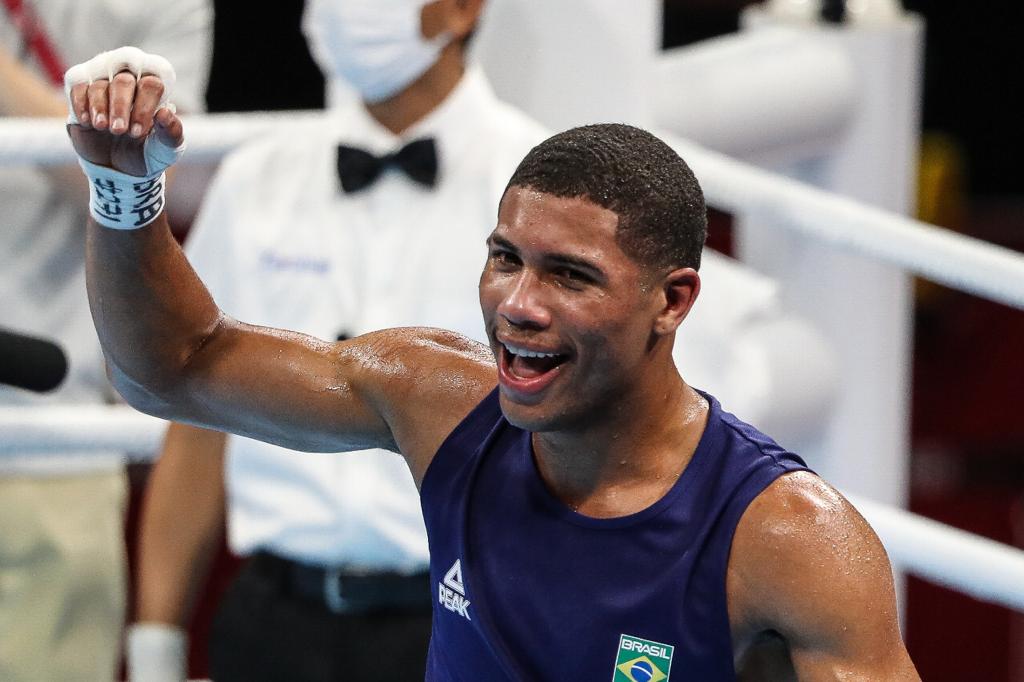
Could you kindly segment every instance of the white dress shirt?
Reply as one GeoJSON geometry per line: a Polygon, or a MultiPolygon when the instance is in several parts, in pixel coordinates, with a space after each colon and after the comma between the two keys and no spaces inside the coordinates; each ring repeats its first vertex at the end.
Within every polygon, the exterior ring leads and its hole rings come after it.
{"type": "MultiPolygon", "coordinates": [[[[529,149],[547,136],[543,128],[495,98],[481,70],[471,67],[444,103],[400,137],[380,126],[357,101],[344,103],[316,123],[288,128],[271,139],[251,144],[230,155],[217,175],[187,243],[187,255],[223,310],[245,322],[298,330],[328,340],[395,326],[421,325],[448,328],[484,341],[476,286],[486,255],[484,240],[494,227],[499,197],[516,166],[529,149]],[[416,184],[397,169],[389,169],[368,189],[348,195],[341,190],[336,171],[336,144],[345,143],[382,155],[425,135],[435,137],[439,155],[438,184],[432,189],[416,184]]],[[[231,550],[244,555],[261,548],[305,563],[375,570],[423,571],[428,564],[427,546],[417,491],[403,460],[397,454],[378,451],[335,454],[297,453],[248,439],[231,437],[227,459],[228,533],[231,550]]]]}

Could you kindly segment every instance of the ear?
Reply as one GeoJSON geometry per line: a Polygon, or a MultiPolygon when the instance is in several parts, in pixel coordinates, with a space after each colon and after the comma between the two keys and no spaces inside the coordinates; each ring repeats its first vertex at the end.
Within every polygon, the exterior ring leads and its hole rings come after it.
{"type": "Polygon", "coordinates": [[[459,43],[474,30],[483,8],[483,0],[435,0],[424,5],[421,11],[422,32],[425,38],[430,39],[438,35],[443,31],[451,35],[453,43],[459,43]]]}
{"type": "Polygon", "coordinates": [[[452,0],[449,5],[447,28],[457,43],[465,38],[475,29],[484,5],[484,0],[452,0]]]}
{"type": "Polygon", "coordinates": [[[688,314],[699,295],[700,287],[700,278],[698,273],[695,269],[687,267],[674,270],[667,274],[662,280],[660,285],[663,297],[662,302],[662,307],[655,319],[653,329],[654,333],[664,336],[673,333],[677,329],[688,314]]]}

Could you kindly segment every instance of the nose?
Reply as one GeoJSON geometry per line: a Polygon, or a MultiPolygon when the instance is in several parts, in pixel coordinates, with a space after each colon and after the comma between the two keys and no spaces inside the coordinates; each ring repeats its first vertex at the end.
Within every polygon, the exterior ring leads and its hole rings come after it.
{"type": "Polygon", "coordinates": [[[509,282],[510,288],[501,299],[496,312],[513,326],[530,329],[546,329],[550,323],[550,312],[544,301],[543,283],[530,270],[523,268],[516,277],[509,282]]]}

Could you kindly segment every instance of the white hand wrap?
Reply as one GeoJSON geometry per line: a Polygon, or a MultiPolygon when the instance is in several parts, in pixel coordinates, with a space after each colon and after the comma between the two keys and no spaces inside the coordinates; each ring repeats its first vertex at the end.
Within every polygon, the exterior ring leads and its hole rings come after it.
{"type": "Polygon", "coordinates": [[[153,176],[135,177],[79,158],[79,163],[89,180],[90,192],[90,213],[96,222],[108,228],[130,230],[141,228],[154,221],[160,214],[164,206],[165,173],[161,172],[153,176]]]}
{"type": "Polygon", "coordinates": [[[128,678],[131,682],[184,682],[187,678],[187,662],[188,640],[187,633],[180,627],[159,623],[137,623],[128,628],[126,647],[126,658],[128,678]]]}
{"type": "MultiPolygon", "coordinates": [[[[99,54],[83,63],[74,65],[67,70],[64,77],[64,85],[66,97],[70,106],[70,93],[73,86],[81,84],[90,84],[98,80],[112,80],[117,73],[127,71],[139,78],[144,75],[155,75],[163,82],[164,90],[157,109],[167,107],[173,109],[173,105],[169,104],[169,97],[176,80],[176,74],[171,64],[163,57],[146,53],[138,48],[127,46],[99,54]]],[[[69,105],[69,116],[67,122],[73,125],[79,123],[76,115],[69,105]]]]}
{"type": "MultiPolygon", "coordinates": [[[[177,161],[185,150],[185,144],[175,148],[165,143],[154,128],[142,144],[146,173],[143,177],[132,176],[80,159],[79,161],[90,182],[90,212],[97,222],[107,227],[118,229],[137,229],[154,221],[163,208],[165,179],[163,171],[177,161]]],[[[115,50],[102,53],[85,62],[71,67],[65,74],[64,82],[66,98],[69,105],[68,124],[79,124],[78,119],[71,105],[70,92],[75,85],[92,83],[97,80],[111,80],[118,72],[127,71],[137,76],[152,75],[161,79],[165,88],[157,107],[175,110],[169,99],[176,77],[173,67],[165,58],[146,53],[136,47],[122,47],[115,50]]]]}

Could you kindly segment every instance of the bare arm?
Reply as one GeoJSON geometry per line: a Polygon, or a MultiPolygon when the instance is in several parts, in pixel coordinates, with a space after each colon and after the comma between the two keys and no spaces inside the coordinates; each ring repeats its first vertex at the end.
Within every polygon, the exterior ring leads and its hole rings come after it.
{"type": "MultiPolygon", "coordinates": [[[[487,350],[452,333],[419,329],[389,330],[332,345],[302,334],[247,325],[223,315],[192,270],[161,217],[146,227],[133,230],[107,229],[90,220],[87,243],[87,277],[91,310],[116,388],[138,409],[169,419],[245,435],[296,450],[333,451],[381,447],[404,453],[418,481],[443,438],[495,384],[493,362],[487,350]]],[[[119,73],[112,82],[98,81],[72,89],[72,103],[80,120],[95,123],[68,127],[78,153],[92,162],[139,176],[142,140],[152,131],[173,147],[184,139],[180,120],[166,108],[153,115],[163,89],[158,78],[119,73]],[[95,114],[109,112],[104,119],[126,121],[114,134],[95,114]],[[142,135],[136,139],[125,132],[136,122],[142,124],[142,135]]]]}
{"type": "MultiPolygon", "coordinates": [[[[785,644],[798,680],[876,680],[907,681],[920,680],[899,634],[891,568],[881,543],[866,522],[844,498],[817,477],[804,472],[785,475],[767,488],[749,507],[736,530],[727,579],[730,615],[736,642],[751,642],[766,634],[785,644]]],[[[744,679],[769,679],[751,663],[745,671],[741,658],[740,671],[744,679]]]]}
{"type": "Polygon", "coordinates": [[[16,59],[5,45],[0,44],[0,114],[13,117],[44,117],[65,118],[66,108],[62,95],[58,89],[34,74],[16,59]]]}
{"type": "Polygon", "coordinates": [[[334,344],[297,333],[252,326],[234,320],[221,313],[193,272],[162,219],[142,230],[121,232],[90,224],[87,269],[90,303],[115,387],[133,406],[157,416],[248,436],[293,449],[326,452],[372,448],[394,449],[407,456],[416,471],[423,470],[444,437],[494,384],[494,374],[490,359],[480,347],[452,334],[431,330],[389,330],[334,344]]]}
{"type": "Polygon", "coordinates": [[[226,437],[223,433],[173,423],[168,429],[160,456],[150,473],[142,508],[139,532],[138,580],[136,588],[136,620],[188,627],[198,592],[204,583],[214,553],[222,536],[225,517],[225,501],[223,468],[226,437]]]}

